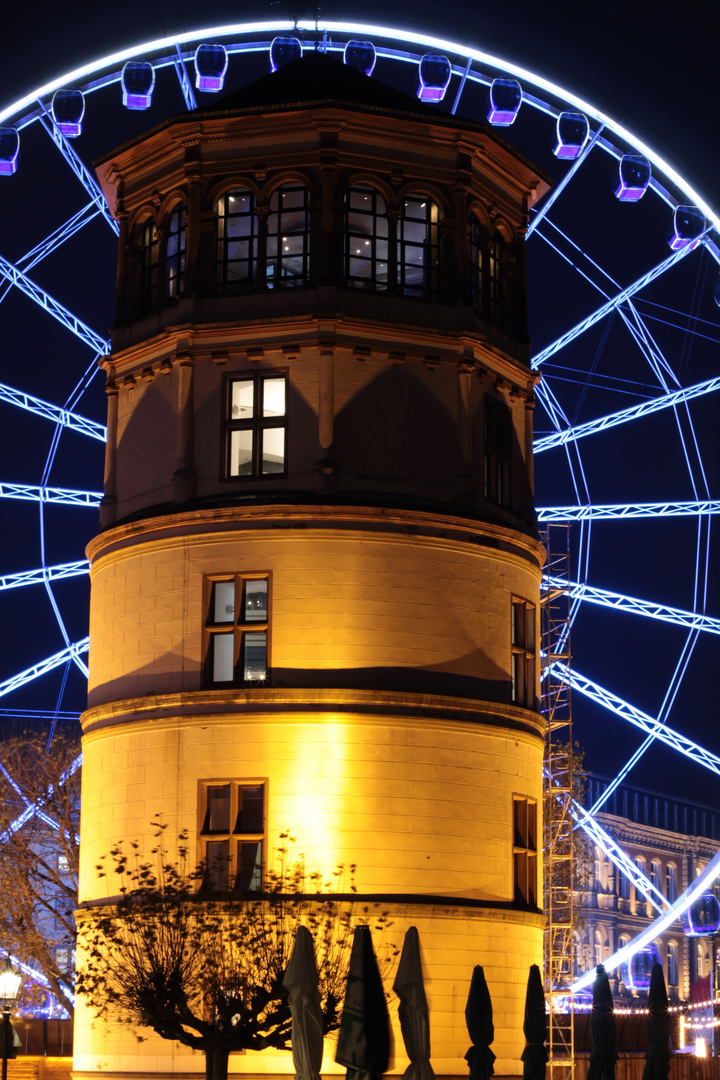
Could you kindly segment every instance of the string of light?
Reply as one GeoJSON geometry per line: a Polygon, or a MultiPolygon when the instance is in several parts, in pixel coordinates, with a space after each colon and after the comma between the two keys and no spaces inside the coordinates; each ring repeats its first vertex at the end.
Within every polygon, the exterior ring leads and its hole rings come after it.
{"type": "MultiPolygon", "coordinates": [[[[668,1007],[668,1013],[685,1015],[690,1012],[701,1009],[713,1008],[714,1002],[711,998],[702,1001],[681,1005],[672,1005],[668,1007]]],[[[650,1013],[647,1007],[635,1008],[618,1006],[614,1006],[613,1012],[617,1016],[646,1016],[650,1013]]],[[[591,1012],[593,1007],[591,1002],[584,1003],[574,1002],[572,1012],[591,1012]]],[[[686,1020],[687,1025],[701,1025],[701,1021],[694,1021],[686,1020]]],[[[720,1018],[713,1023],[720,1024],[720,1018]]]]}

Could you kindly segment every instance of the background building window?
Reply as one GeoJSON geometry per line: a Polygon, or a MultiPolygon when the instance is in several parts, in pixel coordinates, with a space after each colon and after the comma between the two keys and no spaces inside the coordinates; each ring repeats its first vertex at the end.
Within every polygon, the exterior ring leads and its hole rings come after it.
{"type": "Polygon", "coordinates": [[[623,870],[617,869],[618,893],[619,899],[630,900],[630,882],[623,870]]]}
{"type": "Polygon", "coordinates": [[[484,495],[485,499],[500,506],[510,506],[510,468],[512,449],[512,418],[509,410],[500,402],[491,398],[485,398],[483,420],[484,464],[484,495]]]}
{"type": "Polygon", "coordinates": [[[269,627],[268,578],[236,576],[210,581],[207,615],[205,625],[206,644],[205,683],[211,686],[227,686],[266,681],[268,676],[268,637],[269,627]]]}
{"type": "Polygon", "coordinates": [[[157,303],[157,291],[159,256],[159,238],[156,226],[152,220],[147,220],[142,227],[142,255],[141,278],[141,299],[143,310],[146,310],[157,303]]]}
{"type": "Polygon", "coordinates": [[[514,899],[516,903],[522,903],[532,906],[537,905],[537,804],[532,800],[524,798],[513,798],[513,853],[514,899]]]}
{"type": "Polygon", "coordinates": [[[266,277],[268,289],[294,287],[305,285],[308,279],[309,267],[309,196],[306,188],[295,184],[286,184],[274,192],[270,200],[270,211],[268,216],[266,277]]]}
{"type": "Polygon", "coordinates": [[[661,867],[660,863],[652,860],[650,868],[650,883],[659,891],[661,891],[661,867]]]}
{"type": "Polygon", "coordinates": [[[677,872],[676,867],[672,864],[668,864],[666,868],[666,899],[670,904],[674,903],[677,898],[677,872]]]}
{"type": "Polygon", "coordinates": [[[186,218],[184,205],[180,204],[172,212],[168,224],[166,251],[166,295],[168,299],[178,298],[184,287],[185,260],[186,242],[186,218]]]}
{"type": "Polygon", "coordinates": [[[377,191],[368,185],[358,185],[347,192],[345,200],[345,262],[344,275],[346,284],[351,287],[386,292],[388,285],[388,222],[385,201],[377,191]]]}
{"type": "Polygon", "coordinates": [[[513,599],[511,607],[511,645],[512,651],[511,694],[513,703],[532,709],[535,703],[535,639],[535,606],[527,601],[513,599]]]}
{"type": "Polygon", "coordinates": [[[205,868],[203,887],[212,891],[225,892],[232,890],[243,892],[256,892],[262,888],[264,835],[265,831],[265,785],[259,782],[229,781],[204,784],[201,791],[201,857],[205,868]]]}
{"type": "Polygon", "coordinates": [[[225,474],[227,478],[258,478],[282,475],[286,470],[286,376],[274,375],[245,375],[228,379],[226,385],[226,425],[225,474]]]}
{"type": "Polygon", "coordinates": [[[425,196],[417,195],[403,200],[398,227],[398,283],[401,292],[411,296],[435,298],[437,294],[438,256],[438,231],[439,213],[437,205],[425,196]]]}
{"type": "Polygon", "coordinates": [[[221,197],[217,205],[217,283],[221,291],[244,291],[254,287],[257,279],[257,254],[258,220],[253,193],[246,188],[234,188],[221,197]]]}
{"type": "Polygon", "coordinates": [[[678,945],[674,942],[670,942],[667,947],[667,962],[668,984],[668,989],[677,991],[679,982],[678,975],[678,945]]]}

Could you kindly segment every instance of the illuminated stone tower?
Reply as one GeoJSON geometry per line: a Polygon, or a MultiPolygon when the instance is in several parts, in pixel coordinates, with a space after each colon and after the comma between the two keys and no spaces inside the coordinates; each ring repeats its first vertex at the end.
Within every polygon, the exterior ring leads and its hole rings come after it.
{"type": "MultiPolygon", "coordinates": [[[[409,924],[419,927],[431,1016],[433,1064],[437,1074],[467,1075],[464,1009],[473,965],[483,963],[495,1006],[497,1073],[519,1073],[527,967],[541,959],[538,829],[543,749],[536,663],[541,549],[535,537],[531,462],[533,385],[525,323],[524,229],[529,207],[547,188],[532,167],[483,126],[438,112],[316,53],[205,109],[170,120],[110,155],[97,168],[120,227],[117,319],[107,366],[108,440],[101,534],[89,545],[92,588],[89,710],[85,713],[81,901],[100,895],[94,866],[120,836],[149,843],[152,819],[161,812],[172,833],[187,827],[197,857],[228,859],[222,887],[257,885],[279,832],[290,828],[309,865],[330,871],[339,863],[356,863],[359,894],[384,898],[398,942],[409,924]]],[[[82,1008],[76,1023],[76,1074],[202,1071],[201,1059],[169,1042],[92,1029],[82,1008]]],[[[231,1057],[232,1071],[292,1073],[290,1055],[231,1057]]],[[[404,1069],[398,1030],[395,1071],[404,1069]]]]}

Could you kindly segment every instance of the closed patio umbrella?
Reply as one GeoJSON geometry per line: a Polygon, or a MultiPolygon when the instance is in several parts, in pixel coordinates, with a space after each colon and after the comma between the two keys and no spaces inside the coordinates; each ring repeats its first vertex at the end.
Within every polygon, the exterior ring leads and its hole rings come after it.
{"type": "Polygon", "coordinates": [[[642,1080],[666,1080],[669,1074],[671,1052],[669,1047],[670,1027],[667,992],[662,965],[656,961],[652,966],[648,1000],[648,1016],[647,1027],[649,1048],[646,1054],[646,1060],[642,1080]]]}
{"type": "Polygon", "coordinates": [[[593,984],[593,993],[591,1017],[591,1031],[592,1043],[587,1080],[615,1080],[615,1066],[618,1056],[616,1049],[616,1028],[613,1002],[608,977],[603,965],[598,965],[596,978],[593,984]]]}
{"type": "Polygon", "coordinates": [[[473,972],[465,1013],[467,1028],[473,1044],[465,1055],[470,1071],[470,1080],[490,1080],[494,1072],[495,1053],[489,1048],[494,1038],[494,1029],[492,1003],[482,967],[476,966],[473,972]]]}
{"type": "Polygon", "coordinates": [[[547,1037],[547,1020],[542,979],[538,965],[531,965],[529,973],[526,995],[523,1029],[526,1040],[526,1046],[522,1053],[523,1069],[523,1080],[545,1080],[548,1054],[545,1044],[547,1037]]]}
{"type": "Polygon", "coordinates": [[[379,1080],[388,1067],[390,1047],[390,1033],[388,1012],[369,927],[360,926],[355,928],[344,1003],[335,1061],[347,1067],[347,1080],[379,1080]]]}
{"type": "Polygon", "coordinates": [[[430,1063],[429,1014],[423,980],[418,931],[412,926],[406,931],[403,948],[393,989],[400,999],[398,1013],[405,1047],[410,1063],[403,1075],[403,1080],[434,1080],[435,1075],[430,1063]]]}
{"type": "Polygon", "coordinates": [[[296,933],[293,949],[282,983],[287,990],[292,1021],[291,1037],[293,1062],[297,1080],[318,1080],[323,1056],[323,1023],[318,985],[318,975],[311,932],[301,925],[296,933]]]}

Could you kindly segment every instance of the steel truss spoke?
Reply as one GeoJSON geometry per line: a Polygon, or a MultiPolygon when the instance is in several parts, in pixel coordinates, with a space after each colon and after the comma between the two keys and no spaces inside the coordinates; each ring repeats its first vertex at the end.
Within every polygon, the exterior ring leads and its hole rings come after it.
{"type": "Polygon", "coordinates": [[[81,320],[68,311],[64,306],[54,299],[36,284],[22,271],[0,256],[0,272],[8,282],[17,287],[63,325],[97,353],[104,354],[109,352],[110,344],[108,340],[100,337],[81,320]]]}
{"type": "Polygon", "coordinates": [[[694,742],[615,695],[589,678],[582,676],[576,669],[572,669],[561,663],[552,664],[554,674],[565,681],[569,686],[640,729],[718,775],[720,775],[720,757],[706,750],[694,742]]]}
{"type": "Polygon", "coordinates": [[[40,122],[90,197],[113,231],[115,235],[119,236],[119,225],[111,215],[104,196],[96,180],[86,167],[74,149],[53,122],[42,102],[40,104],[44,114],[40,118],[40,122]]]}
{"type": "MultiPolygon", "coordinates": [[[[720,635],[720,620],[706,615],[651,602],[576,582],[569,582],[569,597],[675,624],[691,629],[696,629],[720,635]]],[[[550,577],[543,580],[543,585],[561,587],[563,583],[558,579],[550,577]]]]}
{"type": "Polygon", "coordinates": [[[7,575],[0,576],[0,591],[79,576],[86,576],[89,572],[89,563],[86,559],[78,561],[38,568],[7,575]]]}
{"type": "Polygon", "coordinates": [[[656,503],[579,505],[548,507],[537,507],[538,522],[557,522],[590,520],[671,517],[693,517],[720,514],[720,500],[708,500],[697,501],[656,503]]]}
{"type": "Polygon", "coordinates": [[[602,124],[590,137],[586,145],[576,158],[560,182],[553,188],[548,196],[531,220],[526,233],[526,240],[529,238],[574,176],[579,168],[586,159],[604,129],[602,124]]]}
{"type": "Polygon", "coordinates": [[[576,823],[603,852],[657,911],[663,912],[667,906],[666,898],[634,862],[591,815],[579,804],[573,800],[571,814],[576,823]]]}
{"type": "Polygon", "coordinates": [[[0,482],[0,498],[11,498],[36,502],[89,507],[98,507],[103,496],[101,492],[95,492],[46,486],[26,485],[0,482]]]}
{"type": "Polygon", "coordinates": [[[89,650],[89,637],[86,637],[33,666],[7,679],[0,683],[0,697],[8,694],[70,660],[74,661],[89,650]]]}
{"type": "Polygon", "coordinates": [[[102,442],[106,442],[106,430],[105,426],[68,410],[44,401],[34,396],[4,384],[0,383],[0,401],[14,405],[69,429],[94,438],[102,442]]]}
{"type": "Polygon", "coordinates": [[[186,105],[189,111],[197,110],[197,103],[192,85],[189,78],[185,64],[183,55],[178,44],[175,44],[176,56],[174,60],[174,65],[186,105]]]}

